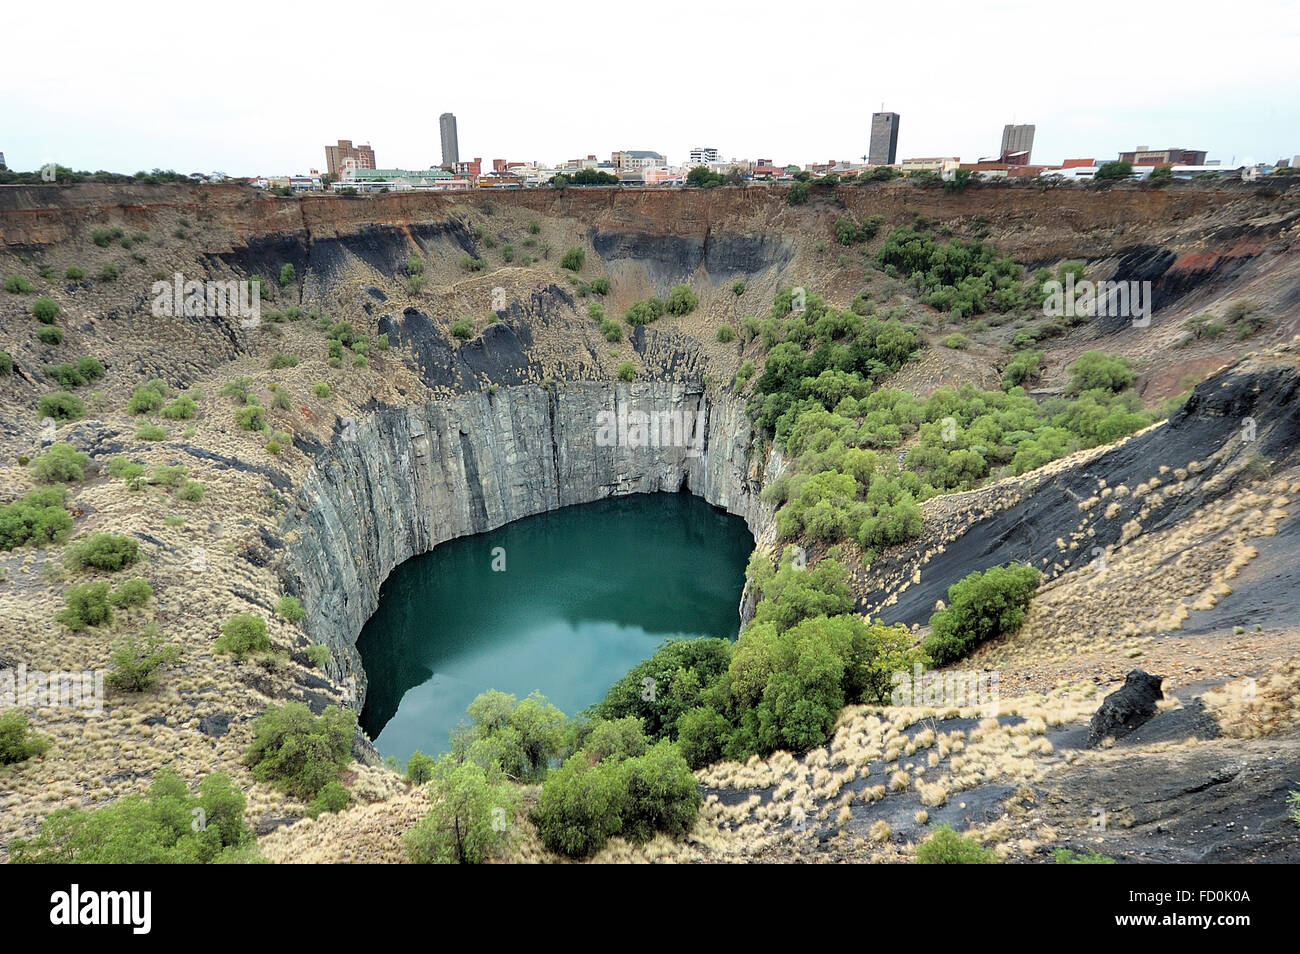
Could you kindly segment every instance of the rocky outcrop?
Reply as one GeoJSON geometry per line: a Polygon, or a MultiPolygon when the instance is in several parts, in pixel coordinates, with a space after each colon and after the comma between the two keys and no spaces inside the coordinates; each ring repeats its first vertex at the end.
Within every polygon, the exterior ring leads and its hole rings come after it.
{"type": "Polygon", "coordinates": [[[670,382],[619,383],[567,382],[548,388],[527,385],[417,406],[380,408],[357,422],[344,422],[332,444],[320,452],[284,530],[288,549],[282,570],[286,590],[299,596],[308,610],[308,632],[334,651],[333,677],[356,680],[359,706],[365,693],[365,675],[354,645],[359,631],[378,605],[380,584],[397,565],[450,539],[490,530],[523,517],[621,494],[688,491],[744,519],[760,545],[774,538],[771,506],[760,501],[759,491],[783,465],[778,454],[753,454],[751,426],[742,400],[728,395],[711,397],[698,385],[670,382]],[[658,424],[654,434],[636,429],[643,419],[658,424]]]}
{"type": "Polygon", "coordinates": [[[1151,719],[1157,713],[1157,703],[1164,698],[1161,688],[1163,677],[1150,675],[1139,668],[1127,673],[1124,685],[1118,690],[1108,695],[1092,718],[1089,729],[1088,746],[1095,747],[1108,738],[1120,739],[1151,719]]]}

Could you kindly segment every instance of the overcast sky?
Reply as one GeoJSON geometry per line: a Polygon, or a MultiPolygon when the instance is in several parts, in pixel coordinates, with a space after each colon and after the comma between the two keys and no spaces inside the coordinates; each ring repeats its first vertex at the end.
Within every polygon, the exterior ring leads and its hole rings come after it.
{"type": "Polygon", "coordinates": [[[956,155],[966,161],[997,154],[1004,122],[1037,123],[1034,161],[1110,157],[1139,145],[1205,149],[1211,159],[1272,161],[1300,153],[1300,0],[1263,0],[1235,5],[1108,0],[841,4],[590,3],[584,4],[406,2],[295,5],[281,9],[265,1],[195,5],[148,1],[53,8],[11,2],[0,16],[6,51],[0,70],[0,148],[12,169],[33,170],[50,160],[78,169],[130,172],[155,167],[245,175],[324,171],[324,145],[342,138],[373,144],[380,167],[424,168],[440,162],[438,115],[449,110],[458,117],[461,158],[557,161],[621,149],[652,149],[682,163],[693,145],[715,146],[725,156],[799,163],[862,157],[867,150],[871,112],[884,107],[900,114],[899,158],[956,155]]]}

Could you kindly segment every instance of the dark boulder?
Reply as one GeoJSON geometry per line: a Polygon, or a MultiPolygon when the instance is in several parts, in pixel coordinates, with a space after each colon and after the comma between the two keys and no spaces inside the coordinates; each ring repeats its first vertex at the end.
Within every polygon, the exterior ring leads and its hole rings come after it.
{"type": "Polygon", "coordinates": [[[1163,677],[1150,675],[1138,668],[1127,674],[1123,687],[1107,696],[1091,720],[1087,745],[1094,748],[1107,738],[1121,738],[1151,719],[1157,713],[1157,702],[1164,698],[1161,688],[1163,677]]]}

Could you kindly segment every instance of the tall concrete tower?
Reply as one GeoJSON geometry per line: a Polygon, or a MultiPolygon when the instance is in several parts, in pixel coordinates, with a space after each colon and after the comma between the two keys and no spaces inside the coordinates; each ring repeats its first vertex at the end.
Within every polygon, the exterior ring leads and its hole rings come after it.
{"type": "Polygon", "coordinates": [[[899,121],[899,114],[891,112],[875,112],[872,117],[868,162],[872,165],[893,165],[897,159],[897,145],[899,121]]]}
{"type": "Polygon", "coordinates": [[[1036,126],[1032,124],[1017,125],[1013,124],[1004,125],[1001,145],[1000,160],[1004,162],[1009,161],[1009,157],[1016,157],[1016,161],[1022,164],[1029,164],[1031,156],[1036,126]]]}
{"type": "Polygon", "coordinates": [[[449,166],[459,161],[457,127],[455,115],[449,112],[441,114],[440,123],[442,166],[449,166]]]}

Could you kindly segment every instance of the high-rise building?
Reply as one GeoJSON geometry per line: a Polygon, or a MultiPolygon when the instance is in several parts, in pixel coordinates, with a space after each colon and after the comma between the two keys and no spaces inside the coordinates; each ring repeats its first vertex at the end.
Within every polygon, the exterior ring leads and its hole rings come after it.
{"type": "Polygon", "coordinates": [[[896,162],[899,119],[899,114],[891,112],[875,112],[872,117],[868,162],[872,165],[892,165],[896,162]]]}
{"type": "Polygon", "coordinates": [[[345,168],[362,169],[373,169],[377,168],[373,148],[368,144],[360,144],[354,147],[350,140],[339,140],[336,146],[325,145],[327,172],[336,176],[345,168]]]}
{"type": "Polygon", "coordinates": [[[441,150],[443,167],[450,167],[459,162],[457,125],[455,115],[449,112],[441,114],[440,119],[441,150]]]}
{"type": "Polygon", "coordinates": [[[690,151],[690,162],[695,165],[714,163],[719,161],[719,153],[717,149],[712,147],[693,147],[690,151]]]}
{"type": "Polygon", "coordinates": [[[1029,164],[1036,127],[1032,124],[1006,124],[1003,130],[999,162],[1013,162],[1025,165],[1029,164]]]}

